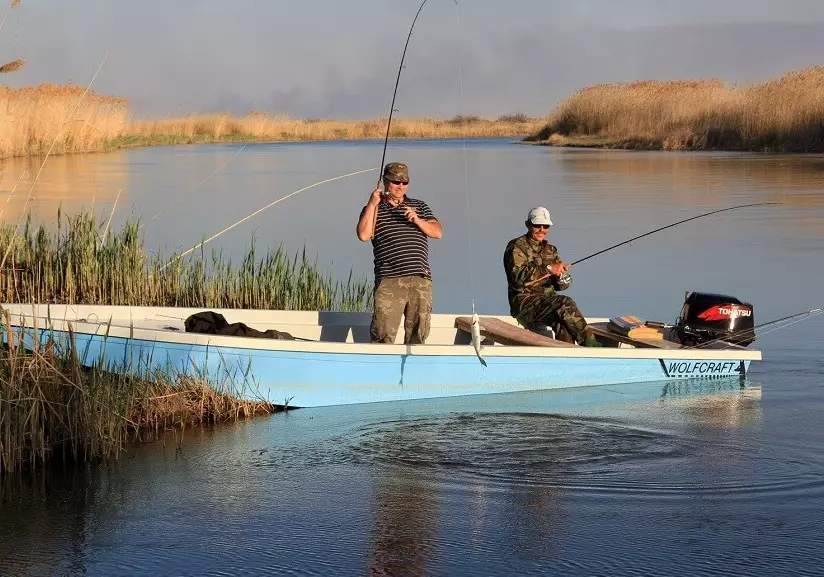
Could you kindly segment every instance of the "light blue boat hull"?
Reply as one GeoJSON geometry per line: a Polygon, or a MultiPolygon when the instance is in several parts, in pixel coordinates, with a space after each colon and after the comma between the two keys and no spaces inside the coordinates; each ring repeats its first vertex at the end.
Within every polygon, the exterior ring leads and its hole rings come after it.
{"type": "MultiPolygon", "coordinates": [[[[73,333],[75,347],[82,362],[87,365],[101,365],[109,370],[140,375],[160,370],[204,378],[211,383],[233,381],[233,390],[243,387],[243,397],[262,398],[276,404],[297,407],[308,407],[551,389],[696,378],[744,378],[750,360],[717,359],[709,350],[706,358],[674,358],[664,349],[653,358],[599,358],[575,356],[508,356],[504,351],[486,357],[487,367],[482,366],[474,355],[467,355],[465,346],[460,354],[422,354],[418,346],[414,354],[325,352],[316,350],[278,350],[173,342],[96,334],[73,333]]],[[[37,337],[43,344],[50,339],[65,346],[69,338],[68,332],[39,329],[37,337]]],[[[34,329],[15,328],[15,338],[33,346],[34,329]]]]}

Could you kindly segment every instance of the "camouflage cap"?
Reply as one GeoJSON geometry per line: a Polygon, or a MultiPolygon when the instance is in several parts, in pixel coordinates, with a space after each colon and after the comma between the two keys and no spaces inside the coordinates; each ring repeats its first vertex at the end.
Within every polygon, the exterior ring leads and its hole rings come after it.
{"type": "Polygon", "coordinates": [[[386,164],[383,173],[383,178],[387,180],[393,180],[408,183],[409,181],[409,170],[406,164],[398,162],[393,162],[386,164]]]}

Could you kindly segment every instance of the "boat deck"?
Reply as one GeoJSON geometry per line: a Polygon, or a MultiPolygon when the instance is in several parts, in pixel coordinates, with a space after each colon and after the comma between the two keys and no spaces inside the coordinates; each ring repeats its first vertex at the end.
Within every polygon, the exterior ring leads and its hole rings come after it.
{"type": "MultiPolygon", "coordinates": [[[[18,321],[34,326],[47,327],[53,322],[97,325],[103,333],[115,329],[153,331],[157,340],[185,333],[185,320],[194,313],[209,310],[222,314],[228,323],[242,322],[259,331],[271,329],[288,333],[300,341],[334,344],[370,344],[370,332],[371,312],[287,311],[267,310],[212,309],[76,305],[30,305],[9,304],[1,306],[18,321]]],[[[545,351],[542,355],[552,350],[572,352],[579,347],[532,332],[520,326],[512,316],[481,316],[481,333],[484,338],[483,346],[493,350],[510,349],[545,351]]],[[[470,317],[465,315],[432,314],[430,335],[425,345],[417,345],[428,348],[471,344],[470,317]]],[[[646,349],[685,352],[692,349],[666,339],[641,339],[627,337],[608,331],[608,318],[589,318],[588,323],[605,349],[646,349]]],[[[753,350],[719,341],[705,349],[752,352],[753,350]]],[[[403,345],[404,329],[400,327],[396,336],[395,345],[403,345]]],[[[233,340],[241,337],[227,337],[233,340]]]]}

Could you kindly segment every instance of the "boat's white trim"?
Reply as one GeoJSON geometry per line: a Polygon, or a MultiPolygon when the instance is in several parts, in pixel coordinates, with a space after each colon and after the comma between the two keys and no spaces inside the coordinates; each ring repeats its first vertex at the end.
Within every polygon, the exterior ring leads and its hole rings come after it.
{"type": "MultiPolygon", "coordinates": [[[[11,314],[13,324],[24,324],[30,327],[46,328],[50,325],[53,330],[64,331],[71,327],[74,332],[184,345],[200,345],[259,351],[278,351],[378,355],[450,356],[476,356],[472,345],[450,344],[435,344],[417,345],[277,340],[209,335],[162,329],[162,319],[183,319],[202,309],[142,307],[101,307],[64,305],[50,306],[47,314],[44,305],[35,309],[30,305],[0,305],[11,314]],[[88,322],[95,315],[96,321],[88,322]]],[[[579,347],[559,348],[516,346],[492,346],[484,348],[484,356],[490,358],[498,357],[644,359],[667,359],[762,360],[761,352],[757,350],[617,348],[595,348],[579,347]]],[[[324,326],[346,325],[361,326],[371,318],[371,313],[328,313],[309,311],[246,311],[213,309],[231,315],[232,322],[241,321],[262,329],[273,322],[279,330],[290,331],[290,324],[321,323],[324,317],[335,322],[324,326]]],[[[438,314],[432,316],[439,328],[453,327],[456,315],[438,314]]],[[[508,322],[515,323],[511,317],[497,317],[508,322]]]]}

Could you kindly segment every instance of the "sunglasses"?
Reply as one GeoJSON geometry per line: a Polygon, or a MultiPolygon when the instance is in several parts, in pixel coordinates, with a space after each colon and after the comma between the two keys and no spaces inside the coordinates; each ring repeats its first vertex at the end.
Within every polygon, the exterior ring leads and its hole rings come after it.
{"type": "Polygon", "coordinates": [[[406,185],[409,183],[405,181],[393,180],[387,180],[387,182],[388,182],[395,185],[406,185]]]}
{"type": "Polygon", "coordinates": [[[549,230],[550,226],[551,225],[540,224],[536,224],[530,223],[530,227],[537,229],[549,230]]]}

